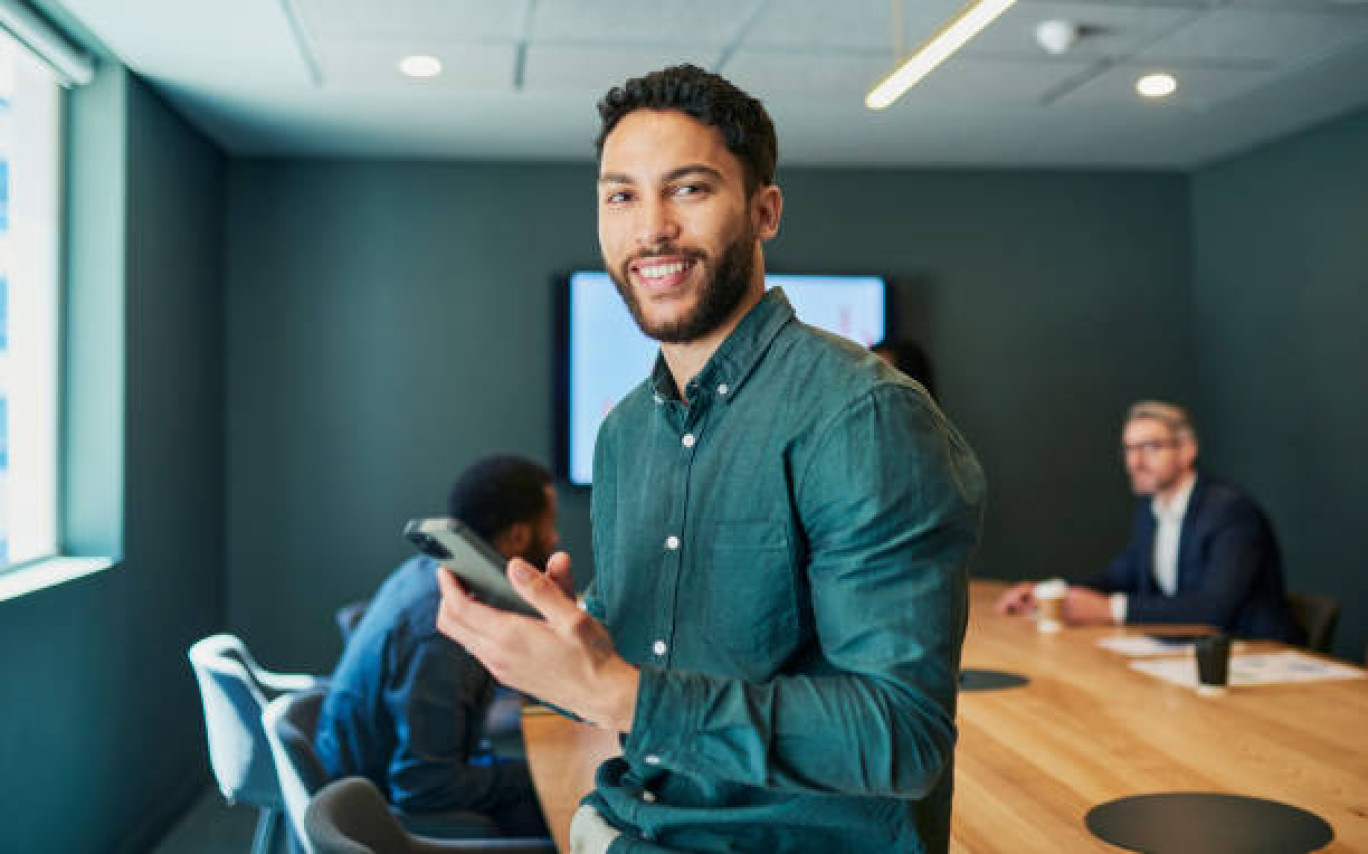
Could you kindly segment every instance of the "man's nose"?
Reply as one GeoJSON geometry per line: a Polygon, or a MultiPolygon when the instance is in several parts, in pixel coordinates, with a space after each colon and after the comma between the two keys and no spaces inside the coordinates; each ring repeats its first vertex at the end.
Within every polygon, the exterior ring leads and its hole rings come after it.
{"type": "Polygon", "coordinates": [[[670,206],[660,199],[644,201],[639,208],[639,217],[637,225],[637,242],[644,247],[651,247],[673,242],[679,237],[679,228],[670,206]]]}

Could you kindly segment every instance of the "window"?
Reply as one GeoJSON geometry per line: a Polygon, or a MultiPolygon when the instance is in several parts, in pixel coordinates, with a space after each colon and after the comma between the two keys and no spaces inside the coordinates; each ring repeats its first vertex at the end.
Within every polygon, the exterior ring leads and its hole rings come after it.
{"type": "Polygon", "coordinates": [[[58,283],[57,272],[60,144],[60,89],[52,71],[6,34],[0,32],[0,568],[56,554],[57,539],[57,401],[58,283]]]}

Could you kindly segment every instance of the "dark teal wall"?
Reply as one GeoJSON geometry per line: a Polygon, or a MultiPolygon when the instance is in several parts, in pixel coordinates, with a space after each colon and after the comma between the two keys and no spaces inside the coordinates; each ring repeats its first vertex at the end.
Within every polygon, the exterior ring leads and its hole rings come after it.
{"type": "MultiPolygon", "coordinates": [[[[288,667],[327,668],[341,645],[331,615],[343,602],[369,594],[388,570],[408,553],[398,533],[406,517],[442,510],[446,486],[459,468],[481,454],[501,449],[547,459],[552,444],[550,274],[597,259],[592,166],[433,165],[350,162],[236,161],[230,166],[228,252],[228,565],[230,622],[268,662],[288,667]]],[[[1116,453],[1118,421],[1127,401],[1144,394],[1186,397],[1189,319],[1188,185],[1183,177],[1147,174],[782,170],[787,200],[784,227],[770,250],[771,267],[786,271],[873,271],[891,275],[908,310],[902,325],[930,342],[946,403],[987,464],[992,497],[980,573],[1005,577],[1089,571],[1116,549],[1129,520],[1129,502],[1116,453]]],[[[590,560],[586,495],[562,495],[564,542],[584,570],[590,560]]]]}
{"type": "MultiPolygon", "coordinates": [[[[234,162],[230,169],[228,344],[228,546],[230,619],[265,663],[298,668],[328,668],[341,645],[331,613],[347,600],[368,596],[388,570],[409,553],[400,535],[403,522],[416,514],[442,514],[451,476],[478,456],[497,449],[547,459],[550,448],[551,270],[594,261],[593,167],[480,167],[349,162],[234,162]]],[[[567,544],[577,556],[589,552],[584,508],[571,499],[565,509],[567,544]]]]}
{"type": "Polygon", "coordinates": [[[83,403],[68,413],[64,442],[85,449],[71,457],[63,489],[81,495],[82,506],[66,518],[78,551],[123,554],[112,569],[0,604],[0,680],[6,687],[0,712],[0,847],[7,851],[80,852],[143,851],[208,778],[197,692],[184,654],[189,642],[221,625],[223,614],[222,515],[222,220],[223,160],[218,151],[122,70],[106,64],[96,84],[71,94],[68,201],[70,290],[66,323],[75,348],[68,353],[67,380],[83,403]]]}
{"type": "Polygon", "coordinates": [[[1361,662],[1368,639],[1368,561],[1361,543],[1368,502],[1368,279],[1368,112],[1361,112],[1198,173],[1193,182],[1195,246],[1195,339],[1203,456],[1212,467],[1249,486],[1271,514],[1281,539],[1290,588],[1334,595],[1344,606],[1336,652],[1361,662]]]}

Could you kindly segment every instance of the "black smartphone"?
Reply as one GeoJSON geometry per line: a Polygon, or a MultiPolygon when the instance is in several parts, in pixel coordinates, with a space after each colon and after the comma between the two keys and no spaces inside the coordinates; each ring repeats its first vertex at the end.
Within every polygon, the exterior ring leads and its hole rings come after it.
{"type": "Polygon", "coordinates": [[[412,519],[405,527],[404,536],[420,551],[460,578],[465,587],[479,600],[494,607],[533,616],[539,616],[535,610],[517,594],[506,575],[507,560],[460,520],[449,518],[412,519]]]}

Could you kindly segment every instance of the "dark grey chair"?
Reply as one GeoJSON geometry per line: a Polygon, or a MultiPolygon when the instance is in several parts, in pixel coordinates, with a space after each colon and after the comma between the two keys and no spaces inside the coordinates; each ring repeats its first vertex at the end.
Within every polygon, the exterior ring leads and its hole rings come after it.
{"type": "MultiPolygon", "coordinates": [[[[263,713],[262,720],[274,760],[287,818],[295,842],[308,854],[313,852],[304,830],[306,811],[315,794],[329,782],[329,776],[313,747],[313,739],[327,690],[316,690],[281,696],[270,702],[263,713]]],[[[483,814],[465,809],[418,814],[400,814],[397,819],[413,830],[446,838],[476,839],[497,837],[498,831],[493,821],[483,814]]]]}
{"type": "Polygon", "coordinates": [[[305,813],[304,824],[309,849],[318,854],[443,854],[447,852],[463,852],[467,854],[555,854],[554,843],[548,839],[474,839],[440,840],[411,835],[389,810],[383,797],[373,783],[362,777],[348,777],[329,784],[316,794],[305,813]]]}
{"type": "Polygon", "coordinates": [[[283,695],[270,702],[261,716],[270,747],[288,821],[295,842],[306,851],[310,851],[303,833],[304,813],[313,795],[328,782],[328,776],[314,750],[312,740],[327,690],[316,690],[283,695]]]}
{"type": "Polygon", "coordinates": [[[1327,654],[1331,652],[1334,636],[1340,613],[1340,604],[1331,597],[1316,594],[1288,593],[1288,599],[1294,618],[1303,629],[1306,635],[1306,647],[1311,650],[1327,654]]]}
{"type": "Polygon", "coordinates": [[[277,673],[260,668],[239,638],[230,634],[218,634],[201,639],[189,648],[188,655],[198,682],[202,698],[211,767],[221,793],[230,804],[242,803],[258,808],[260,813],[252,848],[253,854],[264,854],[276,848],[284,803],[262,722],[262,713],[270,698],[282,692],[303,690],[327,683],[309,675],[277,673]]]}

